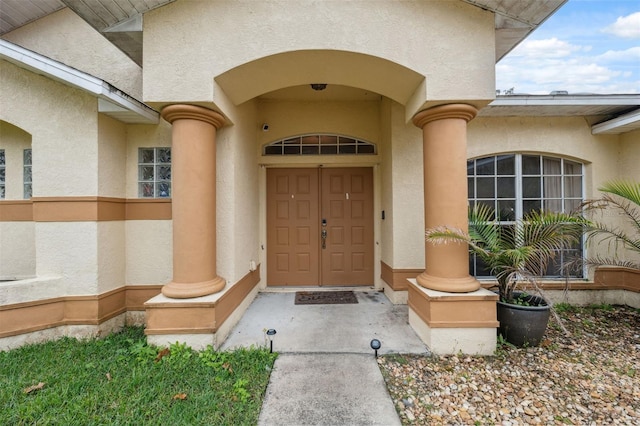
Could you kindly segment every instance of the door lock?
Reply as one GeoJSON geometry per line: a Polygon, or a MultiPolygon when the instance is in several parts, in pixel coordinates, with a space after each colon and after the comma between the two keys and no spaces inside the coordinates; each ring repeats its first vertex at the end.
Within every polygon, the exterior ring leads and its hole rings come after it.
{"type": "Polygon", "coordinates": [[[322,249],[326,249],[326,240],[328,233],[327,228],[326,230],[327,223],[326,219],[322,219],[321,242],[322,240],[322,249]]]}

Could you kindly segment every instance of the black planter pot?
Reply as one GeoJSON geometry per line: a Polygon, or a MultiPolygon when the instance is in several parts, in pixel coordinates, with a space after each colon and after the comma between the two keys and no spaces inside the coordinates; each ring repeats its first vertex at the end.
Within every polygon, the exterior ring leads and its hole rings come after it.
{"type": "MultiPolygon", "coordinates": [[[[537,296],[527,295],[523,297],[520,295],[521,299],[531,306],[513,304],[497,301],[497,318],[500,324],[499,328],[499,332],[506,341],[518,347],[527,346],[538,346],[546,330],[550,314],[550,307],[545,300],[537,296]]],[[[515,293],[513,297],[519,297],[519,293],[515,293]]]]}

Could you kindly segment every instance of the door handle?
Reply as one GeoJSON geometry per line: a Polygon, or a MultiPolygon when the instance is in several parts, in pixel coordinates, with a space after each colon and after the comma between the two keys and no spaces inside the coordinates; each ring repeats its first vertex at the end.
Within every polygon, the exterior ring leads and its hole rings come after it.
{"type": "Polygon", "coordinates": [[[327,229],[326,228],[327,224],[326,219],[322,219],[321,242],[322,240],[322,249],[326,249],[326,240],[328,233],[327,229]]]}

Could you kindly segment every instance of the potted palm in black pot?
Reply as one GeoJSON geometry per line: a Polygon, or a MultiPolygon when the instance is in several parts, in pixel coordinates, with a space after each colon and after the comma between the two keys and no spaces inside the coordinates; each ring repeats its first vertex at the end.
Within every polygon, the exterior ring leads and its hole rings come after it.
{"type": "Polygon", "coordinates": [[[433,228],[426,231],[426,240],[434,244],[451,243],[464,243],[485,263],[497,280],[499,297],[497,313],[500,324],[499,332],[505,340],[517,346],[535,346],[539,344],[546,329],[549,317],[551,304],[543,297],[538,283],[540,277],[544,275],[550,262],[554,260],[561,250],[575,247],[581,237],[586,220],[574,215],[533,210],[520,219],[507,225],[498,223],[494,210],[483,204],[478,204],[469,210],[469,232],[445,226],[433,228]],[[527,289],[531,289],[539,295],[528,294],[527,289]]]}

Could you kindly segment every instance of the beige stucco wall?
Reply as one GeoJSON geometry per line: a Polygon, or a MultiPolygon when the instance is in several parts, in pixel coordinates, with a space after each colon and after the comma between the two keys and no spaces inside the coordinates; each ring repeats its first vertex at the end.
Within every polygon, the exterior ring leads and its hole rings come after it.
{"type": "Polygon", "coordinates": [[[106,81],[121,90],[137,99],[142,99],[142,69],[104,37],[78,16],[69,9],[65,8],[1,36],[6,40],[85,72],[106,81]]]}
{"type": "MultiPolygon", "coordinates": [[[[618,173],[617,178],[622,180],[640,183],[640,130],[626,133],[620,135],[619,152],[618,173]]],[[[634,225],[628,220],[616,222],[613,220],[620,217],[616,215],[606,214],[600,218],[607,221],[619,227],[629,236],[638,236],[638,227],[634,225]]],[[[640,262],[640,253],[629,250],[624,250],[618,249],[619,258],[636,262],[640,262]]],[[[612,246],[603,244],[602,251],[606,245],[607,250],[612,250],[612,246]]]]}
{"type": "Polygon", "coordinates": [[[162,119],[158,125],[129,124],[126,128],[126,188],[125,190],[126,198],[139,198],[137,186],[138,178],[138,148],[145,147],[171,147],[171,125],[162,119]]]}
{"type": "Polygon", "coordinates": [[[29,278],[35,276],[36,266],[35,239],[33,222],[0,222],[0,280],[12,280],[29,278]]]}
{"type": "MultiPolygon", "coordinates": [[[[128,285],[151,284],[164,284],[171,281],[173,268],[173,257],[172,220],[131,220],[125,222],[125,241],[126,251],[125,266],[126,274],[125,280],[128,285]]],[[[162,119],[158,125],[131,124],[126,126],[126,182],[125,194],[126,198],[139,198],[137,186],[138,178],[138,147],[170,147],[172,129],[170,124],[162,119]]]]}
{"type": "Polygon", "coordinates": [[[620,177],[634,180],[639,183],[640,179],[640,130],[635,130],[637,131],[625,133],[620,136],[620,177]]]}
{"type": "MultiPolygon", "coordinates": [[[[99,113],[98,120],[98,195],[106,197],[125,197],[127,184],[126,179],[126,163],[127,131],[126,127],[123,123],[99,113]]],[[[130,184],[135,186],[135,183],[130,184]]]]}
{"type": "MultiPolygon", "coordinates": [[[[332,51],[354,52],[386,59],[408,68],[426,77],[426,84],[416,88],[413,104],[421,105],[423,100],[492,99],[495,93],[494,15],[466,3],[455,1],[428,2],[420,1],[392,2],[280,1],[246,2],[224,1],[211,2],[180,0],[146,13],[144,23],[144,100],[153,103],[186,101],[199,102],[218,102],[214,77],[233,68],[261,58],[285,52],[319,50],[327,52],[327,64],[332,61],[332,51]]],[[[309,70],[305,83],[317,81],[335,84],[352,80],[354,71],[345,69],[335,72],[340,64],[309,70]]],[[[260,74],[259,78],[283,81],[300,81],[299,71],[285,60],[274,68],[260,74]]],[[[260,87],[255,87],[255,96],[262,94],[260,87]]],[[[368,73],[365,68],[356,72],[368,73]]]]}
{"type": "Polygon", "coordinates": [[[97,100],[90,95],[17,67],[5,61],[0,61],[0,87],[2,87],[2,97],[0,107],[0,119],[19,127],[32,135],[33,165],[33,197],[54,196],[79,196],[96,195],[98,187],[97,100]]]}
{"type": "Polygon", "coordinates": [[[393,214],[392,218],[393,230],[393,262],[392,267],[401,269],[406,268],[412,269],[424,267],[424,212],[422,131],[410,123],[404,124],[404,110],[402,106],[395,103],[392,106],[392,141],[391,145],[393,214]]]}
{"type": "Polygon", "coordinates": [[[217,260],[218,274],[231,283],[235,283],[248,273],[250,260],[259,263],[260,240],[259,213],[260,209],[259,198],[260,188],[258,176],[259,170],[256,154],[257,116],[257,102],[248,102],[237,108],[236,115],[242,120],[236,125],[218,130],[216,141],[217,151],[216,155],[217,189],[216,219],[217,223],[217,260]]]}
{"type": "Polygon", "coordinates": [[[37,259],[36,270],[37,276],[54,276],[61,277],[64,293],[59,295],[80,295],[97,294],[98,286],[98,275],[97,271],[98,259],[98,247],[97,240],[98,224],[94,222],[36,222],[35,227],[35,234],[37,259]]]}
{"type": "Polygon", "coordinates": [[[131,220],[125,222],[125,242],[126,252],[125,265],[126,275],[125,280],[127,285],[154,284],[164,284],[171,281],[173,268],[172,222],[168,220],[131,220]]]}
{"type": "MultiPolygon", "coordinates": [[[[273,101],[265,100],[258,103],[258,121],[253,123],[253,137],[257,137],[259,145],[258,150],[259,156],[264,145],[290,136],[306,134],[323,133],[340,134],[355,137],[378,144],[380,139],[379,109],[380,105],[379,101],[346,101],[338,102],[328,101],[322,102],[300,101],[273,101]],[[261,126],[264,122],[269,124],[269,132],[261,132],[261,126]]],[[[267,157],[262,161],[268,161],[267,157]]]]}
{"type": "Polygon", "coordinates": [[[378,147],[378,151],[380,158],[380,212],[384,211],[385,219],[380,221],[380,259],[387,264],[392,266],[394,260],[393,245],[394,239],[393,226],[394,220],[393,197],[393,178],[392,176],[393,168],[391,142],[392,140],[392,132],[391,113],[393,106],[393,102],[387,98],[383,98],[380,105],[380,138],[381,142],[378,147]]]}
{"type": "Polygon", "coordinates": [[[617,176],[619,172],[618,165],[619,135],[592,135],[588,125],[582,117],[478,117],[469,124],[469,135],[468,158],[472,158],[511,152],[520,153],[526,152],[561,156],[585,163],[585,196],[589,198],[597,195],[596,189],[600,184],[617,176]]]}
{"type": "Polygon", "coordinates": [[[124,286],[126,279],[126,268],[125,221],[106,221],[97,223],[97,231],[96,235],[97,241],[97,293],[99,294],[124,286]]]}

